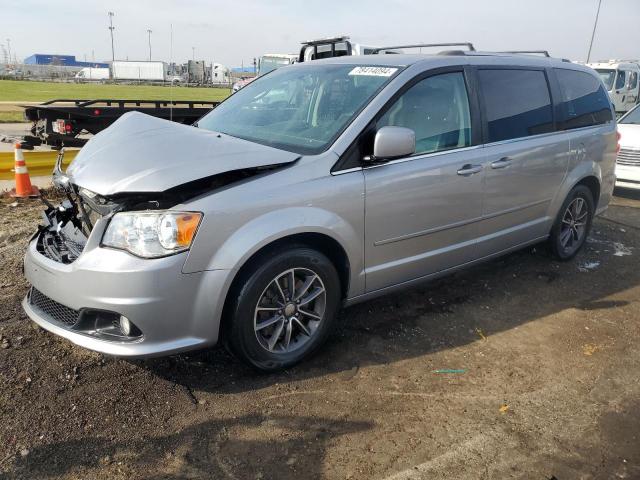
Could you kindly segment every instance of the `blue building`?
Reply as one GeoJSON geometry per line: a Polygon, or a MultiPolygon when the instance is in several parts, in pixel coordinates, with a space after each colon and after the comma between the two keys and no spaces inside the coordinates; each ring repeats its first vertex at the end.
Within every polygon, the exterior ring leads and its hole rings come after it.
{"type": "Polygon", "coordinates": [[[77,61],[75,56],[71,55],[40,54],[39,54],[34,54],[24,59],[24,64],[31,65],[54,65],[59,66],[82,67],[108,68],[108,63],[92,62],[87,62],[77,61]]]}

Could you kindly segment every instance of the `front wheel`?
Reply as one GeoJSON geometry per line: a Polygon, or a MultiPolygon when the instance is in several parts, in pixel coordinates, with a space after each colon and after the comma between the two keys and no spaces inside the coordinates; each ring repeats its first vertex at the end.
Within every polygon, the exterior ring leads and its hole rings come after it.
{"type": "Polygon", "coordinates": [[[583,246],[590,230],[594,214],[594,200],[591,192],[585,185],[578,185],[570,192],[562,206],[552,229],[549,241],[552,252],[559,260],[568,260],[574,257],[583,246]]]}
{"type": "Polygon", "coordinates": [[[335,267],[327,257],[318,251],[305,247],[295,247],[266,255],[240,278],[227,319],[226,342],[232,352],[247,364],[264,371],[273,371],[292,366],[311,354],[325,341],[331,331],[340,303],[340,281],[335,267]]]}

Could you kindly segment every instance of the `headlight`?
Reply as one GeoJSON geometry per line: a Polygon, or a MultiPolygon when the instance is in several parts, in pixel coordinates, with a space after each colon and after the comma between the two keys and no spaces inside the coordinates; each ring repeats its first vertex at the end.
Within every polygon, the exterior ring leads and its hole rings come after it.
{"type": "Polygon", "coordinates": [[[143,212],[123,212],[115,214],[111,220],[103,236],[101,245],[126,250],[138,256],[148,258],[161,257],[184,251],[189,249],[202,216],[202,213],[186,212],[158,211],[143,212]]]}

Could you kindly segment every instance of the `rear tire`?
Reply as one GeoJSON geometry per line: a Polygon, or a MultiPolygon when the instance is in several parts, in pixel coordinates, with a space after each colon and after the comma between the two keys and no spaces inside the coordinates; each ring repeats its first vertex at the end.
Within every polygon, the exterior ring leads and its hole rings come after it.
{"type": "Polygon", "coordinates": [[[322,253],[304,246],[293,246],[264,256],[239,278],[225,318],[225,343],[234,355],[249,365],[260,370],[270,372],[293,366],[309,356],[325,342],[332,330],[341,299],[341,289],[339,276],[332,262],[322,253]]]}
{"type": "Polygon", "coordinates": [[[573,188],[563,203],[551,231],[549,242],[550,248],[554,256],[561,261],[566,261],[572,259],[582,248],[590,231],[595,210],[593,197],[590,189],[583,185],[579,185],[573,188]]]}

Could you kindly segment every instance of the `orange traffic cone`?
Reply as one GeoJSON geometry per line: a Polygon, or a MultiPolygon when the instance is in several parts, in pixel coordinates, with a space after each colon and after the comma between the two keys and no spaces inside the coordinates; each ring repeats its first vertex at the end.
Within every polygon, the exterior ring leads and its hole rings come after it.
{"type": "Polygon", "coordinates": [[[10,195],[12,197],[24,198],[27,197],[38,197],[40,193],[37,187],[32,186],[21,147],[21,143],[15,143],[15,180],[16,188],[11,190],[10,195]]]}

